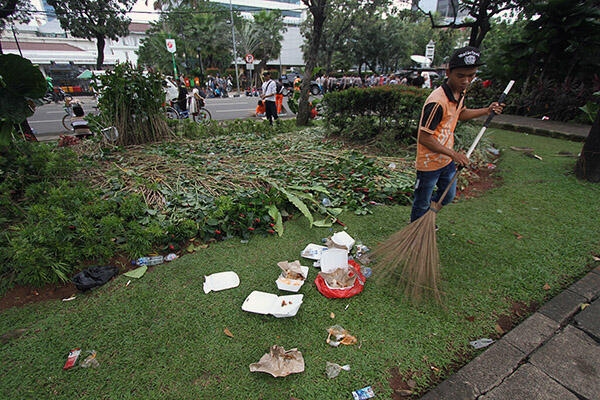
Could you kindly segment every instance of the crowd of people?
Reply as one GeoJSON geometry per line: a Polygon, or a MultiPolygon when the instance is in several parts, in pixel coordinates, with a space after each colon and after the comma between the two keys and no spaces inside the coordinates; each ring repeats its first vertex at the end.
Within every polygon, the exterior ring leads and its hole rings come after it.
{"type": "Polygon", "coordinates": [[[324,75],[316,78],[316,82],[324,93],[352,88],[356,88],[371,87],[389,85],[409,85],[419,87],[426,87],[431,89],[432,85],[430,73],[426,72],[418,73],[413,76],[409,75],[400,76],[395,74],[379,75],[374,74],[363,77],[346,75],[339,77],[324,75]]]}

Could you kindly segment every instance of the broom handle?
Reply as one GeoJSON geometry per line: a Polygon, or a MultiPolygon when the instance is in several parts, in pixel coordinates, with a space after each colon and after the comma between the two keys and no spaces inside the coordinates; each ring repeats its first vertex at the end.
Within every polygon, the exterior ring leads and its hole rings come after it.
{"type": "MultiPolygon", "coordinates": [[[[482,127],[468,151],[466,155],[468,159],[469,158],[478,144],[490,123],[493,118],[496,114],[493,110],[488,116],[482,127]]],[[[447,186],[442,195],[437,203],[438,203],[439,208],[433,208],[438,211],[440,210],[442,202],[446,196],[449,190],[457,179],[460,172],[463,168],[462,166],[459,166],[453,178],[448,186],[447,186]]],[[[511,80],[507,85],[504,91],[500,96],[497,103],[502,103],[516,81],[511,80]]]]}

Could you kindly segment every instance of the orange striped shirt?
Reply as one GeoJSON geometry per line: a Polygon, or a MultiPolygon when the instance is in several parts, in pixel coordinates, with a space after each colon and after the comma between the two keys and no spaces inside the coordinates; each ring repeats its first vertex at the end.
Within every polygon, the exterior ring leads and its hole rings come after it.
{"type": "MultiPolygon", "coordinates": [[[[463,95],[457,101],[454,97],[451,90],[445,82],[443,85],[436,89],[430,94],[425,103],[422,110],[418,131],[418,135],[425,134],[431,134],[442,145],[450,149],[453,149],[454,139],[454,131],[457,124],[460,113],[465,108],[463,95]]],[[[417,147],[416,169],[420,171],[433,171],[444,167],[452,161],[450,157],[444,154],[435,152],[418,142],[417,147]]]]}

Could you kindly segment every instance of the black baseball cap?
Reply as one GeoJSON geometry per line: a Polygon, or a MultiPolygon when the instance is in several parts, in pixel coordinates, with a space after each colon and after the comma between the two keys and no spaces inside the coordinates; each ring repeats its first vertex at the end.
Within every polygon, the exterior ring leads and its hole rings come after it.
{"type": "Polygon", "coordinates": [[[477,67],[485,64],[480,61],[481,53],[479,49],[471,46],[467,46],[462,48],[456,49],[453,53],[449,61],[448,68],[450,70],[457,68],[466,68],[477,67]]]}

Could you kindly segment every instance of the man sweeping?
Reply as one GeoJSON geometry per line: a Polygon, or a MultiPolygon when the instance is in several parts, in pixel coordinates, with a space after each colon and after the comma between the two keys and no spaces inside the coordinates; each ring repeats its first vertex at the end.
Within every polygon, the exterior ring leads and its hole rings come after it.
{"type": "MultiPolygon", "coordinates": [[[[454,138],[454,131],[458,120],[465,121],[493,113],[500,114],[504,105],[494,102],[485,108],[475,109],[467,109],[464,105],[464,93],[476,75],[478,66],[483,65],[480,61],[481,54],[478,48],[472,47],[464,47],[454,51],[451,57],[446,71],[447,77],[446,82],[432,92],[427,99],[422,110],[418,132],[417,156],[416,161],[417,176],[415,185],[413,205],[411,215],[411,222],[417,220],[428,211],[432,200],[437,202],[444,191],[451,182],[456,172],[457,164],[461,166],[467,166],[470,162],[465,154],[453,150],[454,138]],[[434,189],[437,185],[436,193],[432,196],[434,189]]],[[[452,201],[456,192],[455,180],[441,204],[446,205],[452,201]]]]}

